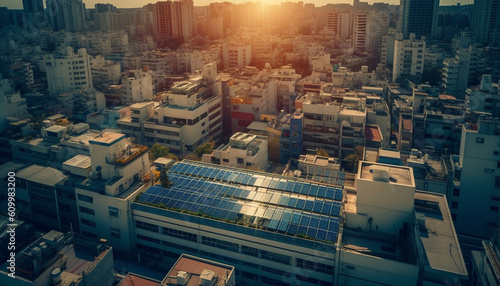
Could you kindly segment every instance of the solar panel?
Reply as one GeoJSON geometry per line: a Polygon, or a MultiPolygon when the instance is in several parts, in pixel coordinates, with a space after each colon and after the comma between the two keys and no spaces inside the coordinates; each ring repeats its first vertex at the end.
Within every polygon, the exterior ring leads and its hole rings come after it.
{"type": "Polygon", "coordinates": [[[305,203],[304,210],[311,211],[313,210],[314,205],[314,201],[308,200],[305,203]]]}
{"type": "MultiPolygon", "coordinates": [[[[151,187],[140,197],[140,201],[158,204],[164,204],[168,207],[202,213],[216,218],[227,219],[234,221],[238,215],[244,214],[260,218],[263,226],[270,230],[275,230],[293,235],[298,233],[310,236],[316,239],[335,241],[339,227],[339,217],[342,197],[342,188],[327,186],[314,183],[308,183],[293,179],[289,180],[274,174],[265,175],[250,170],[239,170],[222,166],[214,166],[202,163],[188,161],[175,164],[170,170],[169,177],[174,186],[167,188],[163,188],[159,185],[151,187]],[[307,195],[309,199],[291,197],[289,193],[307,195]],[[248,189],[246,186],[258,187],[257,191],[248,189]],[[276,208],[270,205],[280,205],[276,208]]],[[[340,173],[338,177],[342,179],[344,175],[340,173]]]]}
{"type": "Polygon", "coordinates": [[[321,230],[319,229],[316,235],[316,239],[321,240],[321,241],[326,239],[327,232],[323,230],[321,230]]]}
{"type": "Polygon", "coordinates": [[[312,196],[317,196],[318,192],[318,186],[314,185],[311,185],[310,189],[309,190],[309,195],[312,196]]]}
{"type": "Polygon", "coordinates": [[[319,221],[320,221],[318,217],[311,217],[311,218],[309,226],[310,227],[318,228],[319,226],[319,221]]]}
{"type": "Polygon", "coordinates": [[[306,233],[309,236],[315,238],[316,236],[317,230],[318,229],[309,227],[306,233]]]}
{"type": "Polygon", "coordinates": [[[303,215],[300,221],[299,225],[305,227],[307,227],[309,225],[310,221],[310,216],[308,215],[303,215]]]}
{"type": "Polygon", "coordinates": [[[291,222],[288,226],[287,233],[294,235],[296,234],[298,229],[298,225],[297,224],[293,224],[291,222]]]}
{"type": "Polygon", "coordinates": [[[324,202],[321,200],[316,200],[314,203],[313,210],[314,212],[321,213],[323,206],[324,202]]]}
{"type": "Polygon", "coordinates": [[[288,206],[288,202],[290,198],[290,197],[284,194],[280,197],[279,204],[279,205],[286,206],[288,206]]]}

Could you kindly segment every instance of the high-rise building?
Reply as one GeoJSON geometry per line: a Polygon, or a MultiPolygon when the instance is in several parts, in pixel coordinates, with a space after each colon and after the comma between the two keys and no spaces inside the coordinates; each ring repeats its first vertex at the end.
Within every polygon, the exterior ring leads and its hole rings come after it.
{"type": "Polygon", "coordinates": [[[368,15],[365,13],[357,13],[354,15],[353,34],[352,46],[355,51],[365,51],[366,46],[367,28],[367,21],[368,15]]]}
{"type": "Polygon", "coordinates": [[[162,37],[182,38],[186,40],[190,39],[194,34],[195,25],[194,20],[194,5],[192,0],[181,0],[177,1],[162,1],[155,4],[154,20],[155,22],[155,29],[157,36],[162,37]]]}
{"type": "Polygon", "coordinates": [[[448,58],[443,61],[443,68],[442,77],[443,79],[442,86],[446,93],[463,99],[465,96],[465,92],[467,88],[468,82],[471,59],[471,52],[467,49],[461,49],[456,52],[455,58],[448,58]]]}
{"type": "Polygon", "coordinates": [[[47,74],[47,80],[50,94],[54,96],[61,93],[72,91],[86,87],[90,88],[93,87],[91,70],[90,65],[90,56],[87,54],[86,49],[79,49],[76,55],[73,51],[73,48],[68,47],[57,52],[44,57],[45,67],[47,74]]]}
{"type": "Polygon", "coordinates": [[[393,82],[400,80],[404,77],[411,77],[413,76],[420,77],[422,74],[424,66],[424,53],[425,55],[426,42],[424,36],[419,40],[416,39],[415,34],[410,34],[409,40],[403,40],[403,34],[397,34],[394,46],[393,71],[393,82]]]}
{"type": "Polygon", "coordinates": [[[345,39],[350,37],[352,33],[352,14],[345,12],[332,12],[327,13],[327,28],[329,32],[333,34],[333,36],[341,39],[345,39]]]}
{"type": "Polygon", "coordinates": [[[85,4],[80,0],[47,0],[47,7],[49,19],[51,26],[54,30],[60,30],[65,29],[71,32],[83,32],[86,28],[86,17],[85,4]]]}
{"type": "Polygon", "coordinates": [[[399,10],[398,32],[402,33],[406,40],[412,32],[418,37],[425,36],[429,36],[435,33],[437,25],[437,18],[438,14],[439,0],[401,0],[399,10]]]}
{"type": "Polygon", "coordinates": [[[500,32],[498,29],[500,26],[500,0],[474,0],[474,6],[472,22],[472,26],[476,36],[477,41],[483,44],[494,44],[499,41],[498,37],[500,32]]]}
{"type": "Polygon", "coordinates": [[[23,9],[25,13],[43,13],[44,11],[43,4],[42,0],[24,0],[22,1],[23,5],[23,9]]]}
{"type": "Polygon", "coordinates": [[[62,2],[57,0],[47,0],[46,3],[47,8],[46,9],[47,18],[51,27],[53,31],[57,31],[64,30],[65,28],[65,24],[63,14],[62,2]]]}
{"type": "Polygon", "coordinates": [[[486,118],[481,118],[477,125],[463,126],[460,150],[460,154],[452,156],[450,162],[454,176],[449,191],[449,197],[451,212],[457,232],[462,234],[486,238],[490,237],[495,229],[500,225],[500,197],[499,193],[500,185],[500,177],[498,173],[500,165],[500,131],[500,123],[498,119],[486,118]]]}

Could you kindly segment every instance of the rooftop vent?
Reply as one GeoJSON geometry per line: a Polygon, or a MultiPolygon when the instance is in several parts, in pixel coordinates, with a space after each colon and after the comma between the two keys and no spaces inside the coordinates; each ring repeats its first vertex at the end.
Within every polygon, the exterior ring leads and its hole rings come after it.
{"type": "Polygon", "coordinates": [[[371,166],[370,171],[373,175],[373,179],[374,181],[389,182],[389,168],[384,166],[371,166]]]}
{"type": "Polygon", "coordinates": [[[183,286],[186,285],[189,280],[191,276],[191,274],[184,271],[179,271],[176,277],[177,277],[177,285],[183,286]]]}
{"type": "Polygon", "coordinates": [[[201,274],[200,276],[201,284],[203,286],[210,286],[214,285],[217,279],[216,274],[214,271],[208,269],[204,269],[201,274]]]}

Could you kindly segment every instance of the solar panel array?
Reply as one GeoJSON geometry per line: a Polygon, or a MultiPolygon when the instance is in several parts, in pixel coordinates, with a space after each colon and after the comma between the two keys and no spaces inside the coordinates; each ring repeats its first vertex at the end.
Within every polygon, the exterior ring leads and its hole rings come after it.
{"type": "Polygon", "coordinates": [[[274,175],[189,161],[184,161],[174,165],[170,170],[169,178],[173,185],[167,189],[158,185],[150,188],[140,197],[140,201],[163,205],[167,207],[207,215],[213,218],[256,225],[263,229],[293,235],[302,234],[317,240],[335,242],[339,227],[339,217],[343,190],[339,187],[322,185],[274,175]]]}

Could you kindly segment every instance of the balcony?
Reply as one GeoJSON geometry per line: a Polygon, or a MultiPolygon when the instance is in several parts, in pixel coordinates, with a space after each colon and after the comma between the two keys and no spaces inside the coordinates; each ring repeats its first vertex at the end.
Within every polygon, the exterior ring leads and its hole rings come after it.
{"type": "Polygon", "coordinates": [[[124,166],[128,164],[134,160],[134,159],[147,152],[148,148],[147,146],[139,145],[134,145],[130,150],[129,154],[125,154],[125,155],[120,157],[120,158],[115,159],[115,165],[120,166],[124,166]]]}

